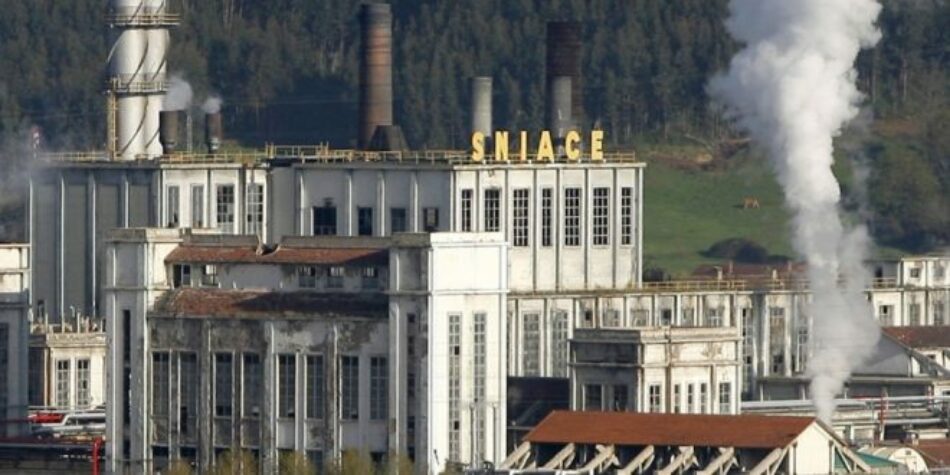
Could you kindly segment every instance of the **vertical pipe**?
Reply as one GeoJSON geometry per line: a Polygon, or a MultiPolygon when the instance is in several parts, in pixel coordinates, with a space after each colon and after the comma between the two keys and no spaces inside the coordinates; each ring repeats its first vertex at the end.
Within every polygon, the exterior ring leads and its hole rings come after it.
{"type": "Polygon", "coordinates": [[[361,5],[360,20],[361,26],[359,106],[359,129],[358,144],[359,148],[366,148],[378,126],[388,126],[393,124],[392,101],[392,49],[391,42],[392,32],[391,28],[392,20],[390,5],[381,3],[370,3],[361,5]]]}
{"type": "Polygon", "coordinates": [[[492,77],[481,76],[471,78],[471,132],[481,132],[486,138],[490,137],[493,129],[492,124],[492,77]]]}

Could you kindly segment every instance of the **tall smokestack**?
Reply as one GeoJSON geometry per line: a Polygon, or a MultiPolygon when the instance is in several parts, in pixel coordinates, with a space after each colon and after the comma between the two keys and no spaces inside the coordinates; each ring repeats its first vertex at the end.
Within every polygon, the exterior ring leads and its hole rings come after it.
{"type": "Polygon", "coordinates": [[[223,132],[221,112],[212,112],[205,115],[205,133],[206,143],[209,153],[216,153],[220,148],[223,132]]]}
{"type": "Polygon", "coordinates": [[[480,132],[487,138],[491,136],[493,130],[492,123],[492,77],[481,76],[471,78],[471,133],[480,132]]]}
{"type": "Polygon", "coordinates": [[[364,149],[369,145],[377,126],[393,126],[392,52],[391,33],[392,16],[390,5],[381,3],[370,3],[361,5],[360,19],[361,27],[361,42],[359,124],[358,148],[364,149]]]}
{"type": "Polygon", "coordinates": [[[571,76],[557,76],[549,79],[548,86],[548,95],[546,117],[547,115],[547,127],[559,144],[562,143],[567,131],[574,125],[574,120],[572,114],[572,86],[573,82],[571,76]]]}
{"type": "MultiPolygon", "coordinates": [[[[581,76],[581,24],[573,21],[554,21],[547,24],[546,35],[546,78],[549,94],[554,79],[563,76],[570,76],[571,86],[571,109],[575,124],[582,124],[584,115],[581,76]]],[[[548,96],[549,105],[553,97],[548,96]]]]}
{"type": "Polygon", "coordinates": [[[172,153],[176,150],[179,140],[180,117],[184,112],[173,109],[172,111],[163,111],[159,113],[160,123],[160,140],[164,153],[168,154],[172,153]]]}

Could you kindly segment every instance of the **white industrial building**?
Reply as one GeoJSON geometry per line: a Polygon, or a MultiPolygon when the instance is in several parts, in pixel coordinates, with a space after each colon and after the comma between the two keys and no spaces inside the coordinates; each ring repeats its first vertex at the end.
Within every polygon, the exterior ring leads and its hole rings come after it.
{"type": "MultiPolygon", "coordinates": [[[[407,151],[392,118],[388,7],[377,5],[364,7],[359,150],[270,145],[256,152],[222,153],[220,115],[207,117],[209,154],[176,150],[175,110],[158,113],[164,88],[166,29],[177,21],[160,0],[113,0],[109,18],[117,37],[110,61],[110,148],[104,153],[53,155],[37,165],[31,184],[30,254],[35,261],[13,265],[9,305],[0,306],[10,332],[25,335],[28,305],[50,325],[105,320],[106,342],[107,466],[113,471],[149,472],[179,457],[209,468],[218,452],[235,447],[251,450],[270,471],[282,450],[303,451],[316,460],[336,459],[344,448],[364,448],[379,457],[388,452],[405,453],[432,473],[450,465],[500,464],[519,441],[507,408],[512,378],[570,381],[564,396],[574,408],[618,409],[735,414],[741,398],[761,396],[763,382],[801,380],[808,365],[811,318],[821,310],[809,308],[808,286],[792,273],[739,279],[719,276],[693,281],[642,283],[644,165],[632,154],[599,153],[591,140],[577,158],[569,157],[565,123],[550,119],[557,152],[548,157],[518,151],[518,132],[510,132],[511,152],[475,157],[468,151],[407,151]],[[634,355],[633,361],[588,361],[606,347],[634,355]],[[129,72],[135,61],[149,66],[129,72]]],[[[866,291],[884,325],[944,325],[950,303],[950,255],[875,263],[875,284],[866,291]]],[[[473,91],[473,131],[491,134],[491,81],[480,78],[473,91]]],[[[549,117],[571,117],[570,74],[550,76],[549,117]]],[[[26,347],[9,352],[8,365],[25,364],[26,347]]],[[[27,378],[8,366],[8,384],[27,378]]],[[[70,390],[70,407],[86,401],[70,390]]]]}
{"type": "MultiPolygon", "coordinates": [[[[30,320],[30,250],[27,244],[0,244],[0,410],[5,421],[24,420],[27,414],[27,397],[28,339],[30,320]]],[[[0,437],[21,435],[29,429],[21,424],[1,424],[0,429],[0,437]]]]}

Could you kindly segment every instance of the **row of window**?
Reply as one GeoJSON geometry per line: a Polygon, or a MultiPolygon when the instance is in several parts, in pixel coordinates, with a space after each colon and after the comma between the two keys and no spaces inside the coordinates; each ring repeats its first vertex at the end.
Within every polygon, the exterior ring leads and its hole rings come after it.
{"type": "MultiPolygon", "coordinates": [[[[672,402],[670,408],[664,408],[663,402],[662,387],[659,383],[648,385],[647,404],[648,412],[658,413],[667,410],[673,413],[693,413],[704,414],[709,412],[708,408],[709,396],[707,383],[678,383],[673,385],[672,402]]],[[[629,389],[627,385],[613,385],[609,387],[599,384],[585,384],[583,388],[584,392],[584,400],[583,409],[588,410],[599,410],[624,411],[632,409],[629,404],[629,389]],[[608,403],[608,389],[610,393],[608,403]]],[[[722,381],[719,385],[718,400],[718,414],[728,414],[732,412],[732,383],[722,381]]]]}
{"type": "MultiPolygon", "coordinates": [[[[312,208],[312,235],[338,235],[337,207],[330,203],[312,208]]],[[[357,236],[374,236],[375,225],[374,218],[374,207],[357,207],[357,236]]],[[[389,210],[389,233],[409,232],[406,208],[392,206],[389,210]]],[[[421,217],[422,229],[426,232],[436,232],[439,227],[439,207],[423,207],[421,217]]]]}
{"type": "MultiPolygon", "coordinates": [[[[235,232],[234,226],[236,210],[235,199],[235,186],[231,184],[216,185],[215,206],[216,227],[227,235],[235,232]]],[[[251,183],[246,185],[246,210],[245,233],[260,235],[264,220],[264,188],[262,184],[251,183]]],[[[178,227],[181,223],[181,211],[180,188],[176,185],[171,185],[166,188],[166,205],[165,210],[168,227],[178,227]]],[[[191,226],[195,228],[205,228],[204,196],[204,185],[192,185],[190,189],[191,197],[191,226]]]]}
{"type": "MultiPolygon", "coordinates": [[[[591,243],[595,246],[609,246],[610,242],[612,211],[611,187],[596,187],[592,189],[591,232],[591,243]]],[[[582,187],[566,187],[563,193],[563,245],[569,247],[581,246],[583,232],[582,219],[582,187]]],[[[512,189],[511,203],[512,207],[512,245],[516,247],[528,247],[530,242],[531,220],[531,189],[527,188],[512,189]]],[[[552,188],[540,188],[540,241],[542,247],[553,246],[554,205],[552,188]]],[[[502,226],[501,211],[501,190],[497,188],[488,188],[483,192],[484,232],[499,232],[502,226]]],[[[623,186],[620,190],[620,245],[627,246],[633,244],[633,188],[623,186]]],[[[475,230],[473,215],[474,189],[462,189],[460,198],[461,220],[461,231],[468,232],[475,230]]]]}
{"type": "MultiPolygon", "coordinates": [[[[893,326],[897,324],[895,321],[895,305],[878,305],[878,319],[882,326],[893,326]]],[[[923,324],[922,305],[916,302],[908,304],[907,311],[907,324],[910,326],[919,326],[923,324]]],[[[945,325],[947,321],[946,314],[946,305],[941,301],[935,301],[933,304],[933,326],[940,326],[945,325]]]]}
{"type": "MultiPolygon", "coordinates": [[[[213,357],[213,417],[230,419],[235,413],[235,403],[241,408],[241,418],[260,418],[265,385],[262,358],[257,353],[215,353],[213,357]]],[[[296,417],[298,384],[304,384],[305,402],[305,417],[309,419],[324,419],[326,412],[326,362],[323,354],[309,354],[299,357],[295,354],[278,354],[277,359],[277,417],[282,418],[296,417]],[[305,380],[298,383],[297,376],[298,364],[302,364],[305,380]]],[[[152,415],[160,419],[168,415],[170,401],[180,400],[182,432],[187,434],[193,426],[197,399],[186,393],[197,387],[196,353],[180,353],[181,388],[182,398],[173,398],[170,392],[172,376],[169,352],[154,352],[152,359],[152,415]]],[[[340,419],[355,420],[360,418],[360,391],[359,380],[361,357],[345,355],[339,358],[340,419]]],[[[384,420],[388,415],[388,362],[385,356],[369,357],[370,393],[370,420],[384,420]]]]}
{"type": "MultiPolygon", "coordinates": [[[[325,287],[329,289],[338,289],[343,288],[347,270],[346,266],[298,266],[297,271],[298,287],[303,288],[316,288],[319,276],[325,277],[325,287]]],[[[174,264],[172,270],[173,274],[172,283],[174,288],[187,287],[192,286],[192,265],[186,264],[174,264]]],[[[358,268],[362,289],[373,290],[380,288],[379,269],[372,266],[358,268]]],[[[201,272],[199,284],[203,287],[219,287],[218,266],[211,264],[197,266],[201,272]]]]}

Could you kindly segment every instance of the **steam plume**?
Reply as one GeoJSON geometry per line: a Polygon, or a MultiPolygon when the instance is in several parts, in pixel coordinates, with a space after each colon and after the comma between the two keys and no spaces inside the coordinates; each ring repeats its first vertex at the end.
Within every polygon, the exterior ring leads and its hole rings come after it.
{"type": "Polygon", "coordinates": [[[880,36],[874,24],[881,6],[874,0],[731,0],[727,29],[744,46],[731,61],[729,72],[713,79],[710,92],[725,103],[736,122],[768,153],[783,188],[787,203],[793,211],[794,248],[807,260],[812,299],[810,310],[812,321],[809,364],[810,392],[820,420],[830,421],[834,411],[834,399],[855,367],[868,357],[880,335],[863,292],[871,277],[862,265],[869,243],[865,227],[849,229],[841,223],[839,206],[840,188],[831,170],[834,138],[845,123],[856,116],[862,96],[856,88],[853,64],[860,48],[873,46],[880,36]]]}
{"type": "Polygon", "coordinates": [[[219,95],[210,96],[203,102],[202,107],[203,112],[207,114],[219,113],[223,102],[219,95]]]}
{"type": "Polygon", "coordinates": [[[193,95],[192,87],[182,75],[175,74],[170,76],[168,84],[168,89],[163,100],[163,110],[169,111],[184,110],[191,106],[193,95]]]}

